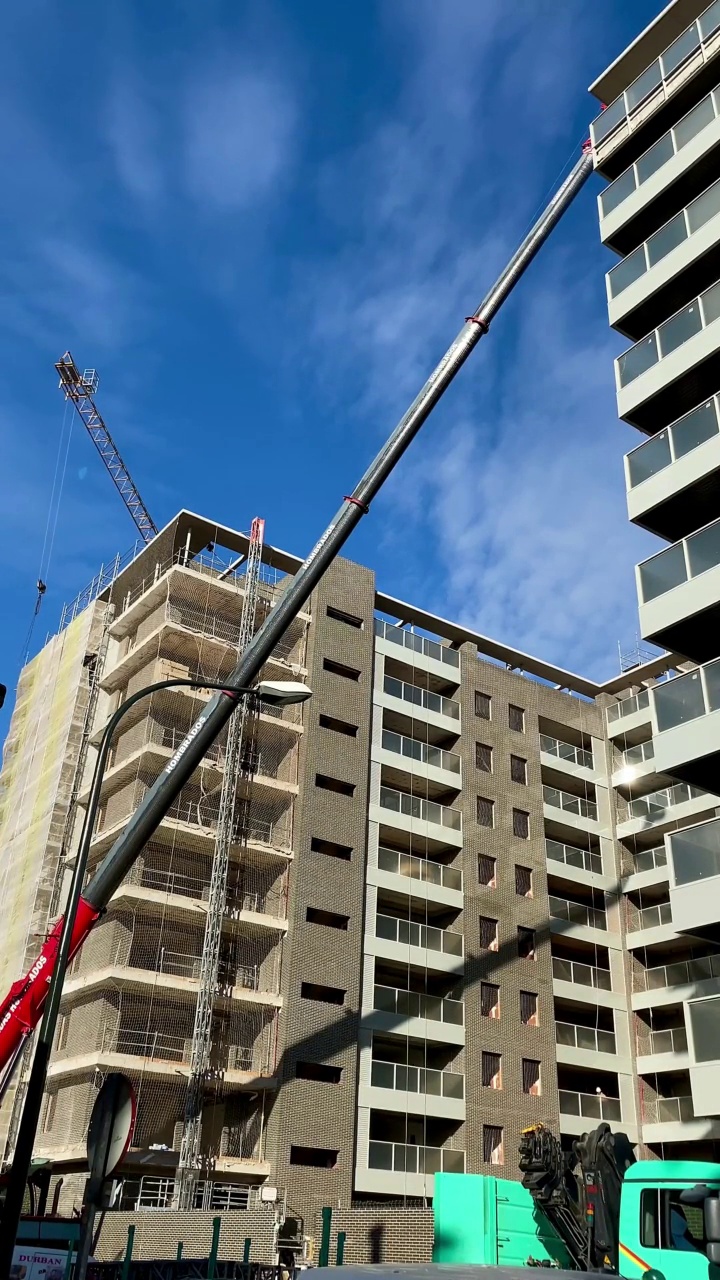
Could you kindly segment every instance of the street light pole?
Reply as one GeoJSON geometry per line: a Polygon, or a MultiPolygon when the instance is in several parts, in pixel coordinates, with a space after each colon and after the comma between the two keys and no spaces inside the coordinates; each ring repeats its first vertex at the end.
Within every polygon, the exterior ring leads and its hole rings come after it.
{"type": "Polygon", "coordinates": [[[19,1223],[47,1077],[47,1073],[74,928],[78,912],[111,740],[120,722],[133,705],[143,698],[164,689],[182,687],[225,691],[235,699],[248,695],[279,705],[306,700],[312,692],[300,683],[264,681],[254,687],[187,679],[172,679],[155,683],[138,690],[118,707],[106,725],[100,744],[74,866],[57,954],[50,978],[48,991],[23,1107],[2,1217],[2,1240],[0,1244],[0,1275],[5,1274],[1,1265],[7,1250],[8,1272],[19,1223]]]}

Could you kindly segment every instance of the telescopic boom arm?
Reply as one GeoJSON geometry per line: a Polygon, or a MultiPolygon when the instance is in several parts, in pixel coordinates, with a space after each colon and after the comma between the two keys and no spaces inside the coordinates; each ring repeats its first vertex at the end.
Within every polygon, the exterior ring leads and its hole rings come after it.
{"type": "MultiPolygon", "coordinates": [[[[84,889],[71,931],[68,950],[70,958],[77,951],[172,804],[234,712],[241,698],[232,688],[251,684],[343,545],[449,385],[489,327],[492,320],[592,172],[591,150],[585,150],[476,311],[470,317],[350,496],[349,495],[240,658],[226,688],[211,699],[84,889]]],[[[64,928],[62,917],[56,924],[27,975],[15,983],[0,1007],[0,1074],[15,1059],[23,1043],[39,1021],[64,928]]]]}

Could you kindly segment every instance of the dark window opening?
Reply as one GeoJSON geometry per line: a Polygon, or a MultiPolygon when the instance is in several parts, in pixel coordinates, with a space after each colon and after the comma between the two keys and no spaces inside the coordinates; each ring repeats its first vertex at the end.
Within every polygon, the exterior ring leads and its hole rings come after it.
{"type": "Polygon", "coordinates": [[[529,813],[518,809],[513,809],[513,833],[515,837],[523,839],[529,839],[530,832],[529,825],[529,813]]]}
{"type": "Polygon", "coordinates": [[[518,896],[529,897],[533,897],[532,880],[532,869],[524,866],[516,865],[515,870],[515,891],[518,896]]]}
{"type": "Polygon", "coordinates": [[[538,1026],[538,997],[536,993],[521,990],[520,995],[520,1010],[521,1024],[528,1026],[538,1026]]]}
{"type": "Polygon", "coordinates": [[[494,1125],[483,1125],[483,1162],[493,1164],[503,1164],[503,1127],[494,1125]]]}
{"type": "Polygon", "coordinates": [[[500,1017],[500,990],[499,985],[487,982],[481,982],[481,1016],[497,1019],[500,1017]]]}
{"type": "Polygon", "coordinates": [[[360,681],[361,671],[330,659],[326,658],[323,661],[323,669],[328,672],[356,682],[360,681]]]}
{"type": "Polygon", "coordinates": [[[301,998],[323,1003],[337,1005],[343,1005],[345,1000],[346,991],[342,989],[309,982],[301,982],[301,998]]]}
{"type": "Polygon", "coordinates": [[[328,617],[360,630],[364,629],[364,620],[360,617],[328,605],[326,611],[328,617]]]}
{"type": "Polygon", "coordinates": [[[318,1168],[333,1169],[337,1167],[338,1150],[328,1149],[317,1147],[306,1147],[292,1145],[290,1149],[290,1164],[318,1168]]]}
{"type": "Polygon", "coordinates": [[[527,760],[518,756],[511,754],[510,758],[511,774],[511,780],[522,785],[527,785],[527,760]]]}
{"type": "Polygon", "coordinates": [[[296,1078],[328,1083],[341,1083],[342,1068],[322,1063],[301,1061],[296,1063],[296,1078]]]}
{"type": "Polygon", "coordinates": [[[540,1096],[541,1092],[541,1084],[540,1079],[541,1065],[540,1061],[522,1058],[522,1087],[523,1093],[533,1096],[540,1096]]]}
{"type": "Polygon", "coordinates": [[[319,788],[324,789],[348,796],[353,796],[356,788],[354,784],[322,774],[316,774],[315,785],[319,788]]]}
{"type": "Polygon", "coordinates": [[[492,773],[492,746],[485,744],[476,741],[476,767],[481,771],[488,773],[492,773]]]}
{"type": "Polygon", "coordinates": [[[483,1087],[498,1090],[502,1089],[501,1074],[501,1054],[494,1052],[482,1051],[481,1060],[481,1083],[483,1087]]]}
{"type": "Polygon", "coordinates": [[[351,860],[352,852],[352,847],[343,845],[332,841],[312,836],[310,845],[311,851],[323,854],[327,856],[334,857],[349,861],[351,860]]]}
{"type": "Polygon", "coordinates": [[[306,909],[306,919],[308,923],[317,924],[341,930],[348,930],[350,916],[340,914],[325,910],[309,907],[306,909]]]}
{"type": "Polygon", "coordinates": [[[514,704],[510,704],[508,710],[509,714],[508,719],[510,729],[519,732],[525,732],[525,713],[524,709],[514,704]]]}
{"type": "Polygon", "coordinates": [[[358,726],[352,724],[331,716],[319,714],[319,726],[350,737],[357,737],[358,731],[358,726]]]}
{"type": "Polygon", "coordinates": [[[477,796],[477,823],[481,826],[488,828],[494,827],[494,801],[486,797],[477,796]]]}
{"type": "Polygon", "coordinates": [[[534,960],[536,947],[535,938],[535,930],[523,927],[517,927],[517,945],[519,958],[529,959],[534,960]]]}
{"type": "Polygon", "coordinates": [[[480,944],[481,948],[494,951],[498,951],[498,920],[489,917],[481,916],[479,921],[480,927],[480,944]]]}
{"type": "Polygon", "coordinates": [[[490,856],[484,855],[479,855],[478,860],[478,875],[479,883],[486,887],[496,887],[496,859],[490,856]]]}
{"type": "Polygon", "coordinates": [[[483,692],[475,691],[475,714],[480,718],[487,720],[491,719],[491,697],[483,692]]]}

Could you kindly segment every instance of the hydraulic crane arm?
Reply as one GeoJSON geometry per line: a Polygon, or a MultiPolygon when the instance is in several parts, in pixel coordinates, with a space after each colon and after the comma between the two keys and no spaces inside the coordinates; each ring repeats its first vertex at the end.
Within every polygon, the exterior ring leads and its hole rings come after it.
{"type": "Polygon", "coordinates": [[[463,327],[388,440],[333,519],[242,655],[225,688],[211,699],[84,889],[76,918],[69,932],[59,920],[27,975],[16,983],[0,1006],[0,1073],[13,1061],[22,1042],[38,1022],[46,998],[49,979],[57,959],[63,964],[79,947],[172,804],[238,706],[241,697],[233,688],[250,686],[344,544],[434,408],[488,328],[492,320],[592,172],[590,149],[585,150],[476,311],[468,316],[463,327]]]}

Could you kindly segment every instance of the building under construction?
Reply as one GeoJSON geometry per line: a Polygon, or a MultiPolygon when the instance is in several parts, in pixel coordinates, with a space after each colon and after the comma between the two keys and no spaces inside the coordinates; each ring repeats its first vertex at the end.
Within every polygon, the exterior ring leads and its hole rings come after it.
{"type": "MultiPolygon", "coordinates": [[[[387,1207],[385,1257],[397,1257],[403,1232],[393,1206],[421,1209],[432,1200],[434,1172],[467,1170],[515,1177],[519,1133],[537,1119],[560,1131],[566,1144],[601,1117],[617,1123],[650,1152],[718,1158],[720,1121],[693,1117],[681,990],[668,1002],[675,970],[720,970],[720,947],[673,929],[664,836],[716,814],[717,797],[654,775],[647,690],[674,660],[660,657],[601,686],[378,593],[370,570],[340,559],[265,669],[264,678],[306,680],[314,695],[304,706],[248,712],[237,744],[221,740],[197,770],[73,963],[66,985],[36,1155],[53,1160],[65,1210],[82,1199],[87,1120],[106,1071],[121,1070],[133,1079],[139,1104],[134,1140],[117,1185],[116,1214],[164,1209],[145,1245],[177,1211],[266,1209],[300,1219],[310,1237],[319,1207],[332,1204],[359,1222],[370,1205],[387,1207]],[[223,847],[229,852],[221,899],[213,886],[213,868],[223,847]],[[209,1020],[199,1017],[209,981],[209,1020]]],[[[224,679],[236,663],[249,571],[249,537],[183,511],[128,563],[118,562],[64,611],[61,630],[23,671],[2,772],[4,901],[14,932],[4,954],[6,984],[20,973],[60,902],[100,734],[111,712],[131,693],[162,678],[224,679]]],[[[192,724],[205,693],[181,687],[140,700],[120,726],[107,771],[90,864],[95,866],[192,724]]],[[[267,545],[254,577],[256,626],[300,561],[267,545]]],[[[4,1111],[11,1149],[18,1097],[4,1111]]]]}

